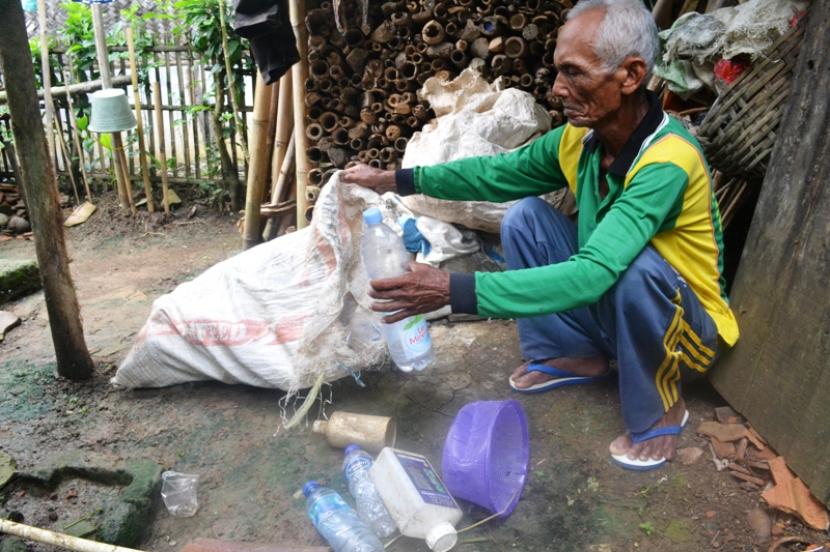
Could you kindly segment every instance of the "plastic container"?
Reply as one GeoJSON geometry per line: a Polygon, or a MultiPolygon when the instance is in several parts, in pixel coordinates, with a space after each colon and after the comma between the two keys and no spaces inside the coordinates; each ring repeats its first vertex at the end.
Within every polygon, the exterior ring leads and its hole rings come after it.
{"type": "Polygon", "coordinates": [[[343,465],[343,472],[351,494],[355,501],[358,515],[373,531],[378,537],[383,538],[391,536],[396,530],[396,525],[369,476],[369,471],[373,463],[373,457],[356,445],[350,445],[346,447],[343,465]]]}
{"type": "Polygon", "coordinates": [[[360,519],[354,509],[349,506],[336,491],[320,485],[315,481],[308,481],[303,488],[303,492],[307,499],[307,513],[315,527],[335,552],[384,552],[384,546],[368,526],[360,519]]]}
{"type": "Polygon", "coordinates": [[[402,534],[409,537],[425,539],[426,543],[433,552],[446,552],[454,547],[458,539],[455,526],[461,519],[463,514],[434,469],[424,456],[391,448],[384,448],[378,456],[370,471],[371,479],[402,534]]]}
{"type": "MultiPolygon", "coordinates": [[[[392,278],[407,272],[412,256],[406,249],[402,239],[390,228],[383,223],[380,211],[376,208],[369,208],[363,214],[365,225],[360,247],[362,259],[370,279],[379,279],[392,278]]],[[[426,320],[421,314],[390,324],[380,324],[392,360],[403,372],[419,371],[425,369],[433,360],[432,344],[426,320]]]]}
{"type": "Polygon", "coordinates": [[[170,514],[176,517],[192,517],[198,510],[197,488],[199,479],[199,475],[182,473],[173,471],[166,471],[162,473],[162,484],[161,493],[163,501],[170,514]]]}
{"type": "Polygon", "coordinates": [[[467,404],[457,414],[446,438],[442,456],[442,473],[448,489],[453,496],[474,503],[487,509],[492,513],[500,513],[502,518],[508,517],[513,511],[520,498],[527,474],[530,455],[527,420],[520,403],[514,400],[499,401],[480,401],[467,404]]]}

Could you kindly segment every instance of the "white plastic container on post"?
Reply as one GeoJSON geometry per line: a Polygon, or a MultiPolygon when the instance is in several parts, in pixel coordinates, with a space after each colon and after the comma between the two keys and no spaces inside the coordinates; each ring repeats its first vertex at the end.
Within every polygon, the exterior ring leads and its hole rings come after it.
{"type": "Polygon", "coordinates": [[[409,537],[424,539],[432,552],[446,552],[454,547],[458,539],[455,525],[461,520],[463,513],[440,479],[437,473],[424,456],[387,447],[382,450],[370,470],[370,476],[377,490],[402,534],[409,537]]]}
{"type": "MultiPolygon", "coordinates": [[[[382,222],[381,212],[376,208],[369,208],[363,214],[365,226],[360,246],[361,258],[371,280],[397,277],[407,272],[412,256],[405,248],[402,238],[382,222]]],[[[390,324],[381,323],[380,328],[387,344],[390,355],[394,363],[404,372],[421,371],[431,364],[434,358],[428,325],[423,315],[418,315],[390,324]]]]}

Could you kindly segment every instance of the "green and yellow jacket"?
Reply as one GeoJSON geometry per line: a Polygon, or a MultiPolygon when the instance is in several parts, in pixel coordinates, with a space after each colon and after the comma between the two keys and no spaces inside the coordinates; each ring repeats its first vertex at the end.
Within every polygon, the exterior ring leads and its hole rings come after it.
{"type": "Polygon", "coordinates": [[[601,146],[591,130],[566,124],[514,151],[494,156],[467,158],[433,166],[399,170],[395,177],[400,194],[419,193],[446,200],[481,200],[503,202],[544,194],[567,186],[575,196],[578,209],[578,252],[565,262],[541,267],[495,273],[451,274],[451,304],[454,311],[504,318],[537,316],[593,304],[614,285],[621,275],[649,242],[691,286],[716,325],[723,341],[732,346],[739,338],[738,326],[724,290],[723,269],[723,248],[720,218],[710,173],[698,142],[677,120],[665,114],[652,96],[650,110],[605,175],[608,191],[604,198],[599,189],[601,146]]]}

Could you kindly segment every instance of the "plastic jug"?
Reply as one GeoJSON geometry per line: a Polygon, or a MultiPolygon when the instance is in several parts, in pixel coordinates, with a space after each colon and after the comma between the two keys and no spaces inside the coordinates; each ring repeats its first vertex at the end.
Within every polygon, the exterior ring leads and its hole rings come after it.
{"type": "Polygon", "coordinates": [[[464,515],[430,463],[424,456],[387,447],[381,451],[370,471],[370,477],[402,534],[409,537],[425,539],[427,544],[433,552],[446,552],[454,547],[458,539],[455,526],[464,515]]]}

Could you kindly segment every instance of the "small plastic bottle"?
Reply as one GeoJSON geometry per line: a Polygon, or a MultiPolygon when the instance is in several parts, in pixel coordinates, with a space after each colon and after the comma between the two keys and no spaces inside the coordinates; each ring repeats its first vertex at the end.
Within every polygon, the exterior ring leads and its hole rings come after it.
{"type": "Polygon", "coordinates": [[[426,543],[433,552],[446,552],[454,547],[458,539],[455,525],[461,520],[463,513],[440,479],[435,470],[424,456],[387,447],[381,451],[370,471],[370,477],[402,534],[409,537],[425,539],[426,543]]]}
{"type": "Polygon", "coordinates": [[[308,481],[303,488],[303,492],[307,499],[307,513],[318,532],[322,535],[335,552],[384,552],[384,546],[367,525],[361,521],[357,514],[342,498],[335,490],[321,486],[315,481],[308,481]]]}
{"type": "MultiPolygon", "coordinates": [[[[370,279],[379,279],[392,278],[408,272],[408,263],[412,260],[411,254],[407,251],[401,238],[390,228],[383,223],[380,211],[376,208],[370,208],[363,212],[365,227],[360,246],[362,259],[370,279]]],[[[403,372],[419,371],[425,369],[433,360],[432,344],[426,320],[421,314],[390,324],[381,324],[381,329],[393,361],[403,372]]]]}
{"type": "Polygon", "coordinates": [[[349,487],[349,491],[355,500],[357,512],[361,519],[370,526],[376,535],[381,538],[385,538],[393,534],[396,530],[396,526],[388,511],[370,478],[369,471],[373,463],[372,457],[356,445],[352,444],[346,447],[343,468],[344,475],[349,487]]]}

